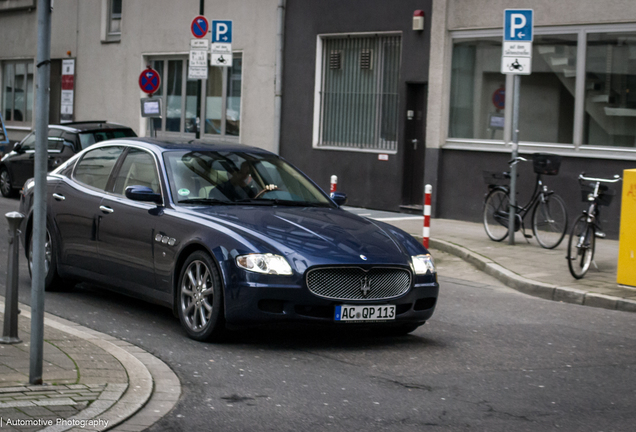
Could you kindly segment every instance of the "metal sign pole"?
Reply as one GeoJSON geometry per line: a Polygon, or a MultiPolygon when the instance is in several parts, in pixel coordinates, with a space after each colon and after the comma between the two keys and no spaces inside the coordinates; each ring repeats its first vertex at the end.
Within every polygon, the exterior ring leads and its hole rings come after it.
{"type": "MultiPolygon", "coordinates": [[[[195,135],[196,139],[200,139],[201,135],[202,120],[201,119],[201,109],[203,80],[198,79],[196,104],[196,133],[195,135]]],[[[199,15],[204,17],[204,0],[199,0],[199,15]]]]}
{"type": "Polygon", "coordinates": [[[47,150],[49,107],[51,27],[51,0],[38,0],[37,6],[38,38],[36,66],[37,70],[36,107],[36,141],[34,171],[35,184],[33,206],[34,213],[33,222],[33,255],[31,309],[31,334],[29,383],[36,385],[42,383],[43,358],[44,300],[44,288],[46,275],[45,258],[47,170],[47,150]]]}
{"type": "Polygon", "coordinates": [[[515,220],[516,216],[515,211],[516,199],[517,159],[518,155],[519,111],[520,89],[520,75],[514,75],[513,90],[513,106],[512,129],[512,156],[513,162],[511,166],[511,170],[509,212],[509,232],[508,241],[509,245],[514,245],[515,241],[514,237],[515,231],[515,220]]]}

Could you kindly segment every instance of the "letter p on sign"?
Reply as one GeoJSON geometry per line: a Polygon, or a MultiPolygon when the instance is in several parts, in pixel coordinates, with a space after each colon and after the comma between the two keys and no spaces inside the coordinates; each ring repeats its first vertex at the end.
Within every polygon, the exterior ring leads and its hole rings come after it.
{"type": "Polygon", "coordinates": [[[232,20],[214,20],[212,23],[212,33],[213,31],[212,39],[212,43],[232,43],[232,20]]]}
{"type": "Polygon", "coordinates": [[[504,41],[509,42],[532,42],[533,38],[533,9],[506,9],[504,15],[504,41]]]}

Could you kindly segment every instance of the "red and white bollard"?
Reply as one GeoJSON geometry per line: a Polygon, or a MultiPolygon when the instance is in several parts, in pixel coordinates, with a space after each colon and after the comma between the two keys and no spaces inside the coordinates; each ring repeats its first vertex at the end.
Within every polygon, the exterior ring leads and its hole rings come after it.
{"type": "Polygon", "coordinates": [[[332,175],[330,179],[330,194],[336,192],[337,188],[338,178],[336,175],[332,175]]]}
{"type": "Polygon", "coordinates": [[[423,215],[424,213],[423,234],[423,246],[428,249],[429,245],[430,231],[431,202],[432,187],[429,183],[425,187],[425,193],[423,215]]]}

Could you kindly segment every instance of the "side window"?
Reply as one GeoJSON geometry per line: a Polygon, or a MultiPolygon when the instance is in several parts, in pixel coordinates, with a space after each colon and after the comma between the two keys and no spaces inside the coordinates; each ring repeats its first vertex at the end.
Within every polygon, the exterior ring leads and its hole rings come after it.
{"type": "Polygon", "coordinates": [[[86,152],[75,168],[74,177],[77,181],[89,186],[99,189],[105,190],[111,172],[123,150],[123,147],[105,147],[86,152]]]}
{"type": "Polygon", "coordinates": [[[82,149],[80,145],[78,145],[78,138],[76,133],[65,132],[62,135],[63,140],[67,143],[71,145],[71,146],[75,152],[78,152],[82,149]]]}
{"type": "Polygon", "coordinates": [[[47,146],[49,151],[61,151],[63,147],[63,140],[61,136],[63,132],[61,129],[50,128],[48,132],[48,141],[47,146]]]}
{"type": "Polygon", "coordinates": [[[26,138],[22,143],[21,146],[22,151],[35,150],[35,131],[28,136],[26,138]]]}
{"type": "Polygon", "coordinates": [[[123,195],[127,187],[132,186],[145,186],[150,188],[156,193],[160,193],[159,179],[154,158],[149,152],[140,149],[131,148],[127,154],[119,171],[115,180],[113,191],[116,194],[123,195]]]}

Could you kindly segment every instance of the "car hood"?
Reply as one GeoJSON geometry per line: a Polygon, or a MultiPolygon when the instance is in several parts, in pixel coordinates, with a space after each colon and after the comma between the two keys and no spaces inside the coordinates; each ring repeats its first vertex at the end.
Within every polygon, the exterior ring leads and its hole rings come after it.
{"type": "Polygon", "coordinates": [[[200,216],[225,226],[236,232],[240,231],[242,235],[257,239],[273,248],[275,253],[287,255],[298,253],[314,262],[331,263],[377,263],[406,265],[409,261],[409,254],[401,243],[390,230],[378,223],[358,216],[341,209],[316,207],[246,206],[214,206],[190,209],[200,216]]]}

